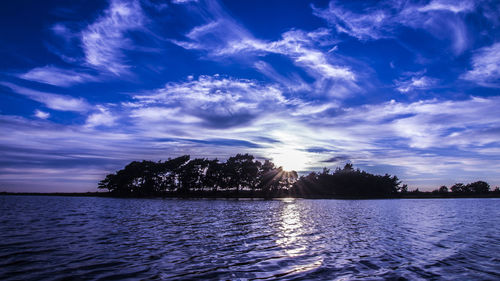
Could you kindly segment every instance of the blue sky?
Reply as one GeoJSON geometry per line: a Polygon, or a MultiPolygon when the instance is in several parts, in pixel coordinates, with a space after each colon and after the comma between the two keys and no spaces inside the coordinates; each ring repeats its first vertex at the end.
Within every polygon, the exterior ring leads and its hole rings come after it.
{"type": "Polygon", "coordinates": [[[133,160],[158,160],[181,155],[224,159],[237,153],[251,153],[261,159],[270,159],[286,168],[305,172],[352,163],[357,167],[371,172],[396,174],[412,188],[430,189],[440,185],[485,180],[493,186],[500,185],[500,2],[495,1],[195,1],[2,1],[0,12],[0,191],[94,191],[99,180],[133,160]]]}

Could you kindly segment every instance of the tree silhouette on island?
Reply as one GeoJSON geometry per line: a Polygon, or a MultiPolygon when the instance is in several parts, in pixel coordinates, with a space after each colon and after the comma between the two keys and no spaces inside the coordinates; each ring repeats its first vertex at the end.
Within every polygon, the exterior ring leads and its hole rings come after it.
{"type": "Polygon", "coordinates": [[[107,176],[98,185],[98,189],[107,189],[113,196],[138,197],[149,197],[153,196],[172,197],[259,197],[264,198],[287,197],[314,198],[382,198],[417,197],[426,194],[437,196],[466,196],[482,194],[499,194],[498,188],[491,192],[489,184],[483,181],[468,184],[458,183],[450,187],[451,193],[445,185],[429,193],[423,193],[418,190],[408,191],[408,186],[401,183],[397,176],[386,175],[375,175],[355,168],[349,163],[342,168],[338,168],[332,172],[325,167],[322,172],[312,172],[307,175],[299,177],[296,171],[287,171],[268,160],[261,162],[256,160],[254,156],[247,154],[238,154],[221,163],[217,158],[212,160],[201,158],[191,159],[189,155],[182,156],[164,161],[155,162],[151,161],[131,162],[125,168],[107,176]]]}

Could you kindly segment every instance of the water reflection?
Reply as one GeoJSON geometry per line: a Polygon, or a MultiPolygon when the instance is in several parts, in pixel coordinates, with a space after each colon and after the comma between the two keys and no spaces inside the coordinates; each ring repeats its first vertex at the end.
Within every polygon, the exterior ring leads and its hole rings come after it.
{"type": "Polygon", "coordinates": [[[284,199],[282,207],[280,213],[279,234],[278,234],[280,238],[275,241],[282,248],[283,248],[286,254],[291,257],[295,257],[303,254],[306,249],[305,241],[303,241],[304,229],[301,219],[297,204],[296,205],[294,199],[284,199]]]}
{"type": "Polygon", "coordinates": [[[282,275],[302,273],[313,270],[321,266],[324,258],[320,255],[316,255],[316,251],[312,248],[319,245],[315,245],[315,239],[310,234],[316,232],[313,225],[306,224],[306,219],[302,205],[298,203],[300,199],[286,198],[281,200],[279,218],[278,230],[276,243],[292,261],[293,264],[289,267],[284,268],[282,275]]]}
{"type": "Polygon", "coordinates": [[[194,200],[146,200],[126,199],[0,196],[0,280],[80,279],[85,280],[113,279],[238,280],[270,279],[321,280],[415,280],[419,279],[498,280],[500,276],[498,265],[500,261],[500,200],[482,199],[416,200],[306,200],[286,199],[278,201],[194,200]]]}

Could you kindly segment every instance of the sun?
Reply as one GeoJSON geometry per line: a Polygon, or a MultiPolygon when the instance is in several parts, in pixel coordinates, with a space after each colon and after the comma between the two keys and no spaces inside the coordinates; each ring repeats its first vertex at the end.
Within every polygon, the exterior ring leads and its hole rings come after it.
{"type": "Polygon", "coordinates": [[[286,171],[300,171],[304,169],[307,165],[310,160],[307,153],[303,151],[297,149],[289,148],[278,148],[270,152],[270,156],[275,165],[279,167],[280,165],[286,171]]]}

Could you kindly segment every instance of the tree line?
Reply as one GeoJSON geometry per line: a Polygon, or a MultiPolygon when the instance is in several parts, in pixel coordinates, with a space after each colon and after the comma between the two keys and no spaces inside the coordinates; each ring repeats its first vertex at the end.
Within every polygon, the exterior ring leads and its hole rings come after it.
{"type": "Polygon", "coordinates": [[[305,176],[298,177],[297,171],[286,171],[267,159],[263,162],[256,160],[254,156],[247,154],[238,154],[221,163],[217,158],[212,160],[201,158],[192,159],[189,155],[182,156],[164,161],[133,161],[115,173],[109,174],[98,184],[98,188],[108,190],[115,195],[141,197],[146,196],[179,196],[214,195],[218,194],[234,196],[279,197],[288,196],[310,198],[323,198],[345,196],[390,196],[396,194],[401,188],[399,179],[395,176],[385,175],[375,175],[359,170],[354,170],[352,164],[346,164],[343,170],[339,168],[332,172],[326,168],[320,173],[313,172],[305,176]]]}
{"type": "Polygon", "coordinates": [[[472,196],[480,194],[500,194],[498,187],[491,192],[489,184],[483,181],[478,181],[468,184],[458,183],[450,187],[443,186],[431,192],[421,192],[417,189],[412,191],[408,191],[408,186],[400,181],[397,176],[387,174],[383,175],[377,175],[356,169],[349,163],[342,168],[338,168],[333,171],[325,168],[320,172],[313,172],[299,177],[296,171],[286,171],[269,160],[259,161],[253,156],[249,154],[237,154],[222,162],[217,159],[193,158],[186,155],[164,161],[133,161],[117,172],[108,175],[98,183],[98,189],[107,189],[112,195],[133,197],[156,196],[172,196],[199,197],[203,196],[238,197],[262,197],[266,198],[279,197],[324,198],[402,197],[427,196],[472,196]]]}
{"type": "Polygon", "coordinates": [[[189,155],[182,156],[164,161],[155,162],[151,161],[134,161],[115,173],[107,175],[105,179],[99,182],[98,188],[107,189],[111,192],[118,195],[145,196],[170,195],[168,194],[184,195],[222,191],[230,192],[237,195],[242,191],[253,193],[257,191],[267,194],[279,194],[284,190],[288,190],[297,180],[298,176],[295,171],[287,172],[281,167],[277,167],[269,160],[262,162],[256,160],[254,156],[247,154],[239,154],[231,157],[225,162],[221,162],[217,159],[212,160],[201,158],[191,159],[189,155]]]}
{"type": "Polygon", "coordinates": [[[382,175],[375,175],[358,169],[354,169],[352,164],[348,163],[342,168],[337,168],[332,172],[325,167],[321,173],[312,172],[305,176],[302,176],[292,187],[289,193],[293,196],[305,198],[328,198],[351,197],[394,197],[400,192],[402,187],[401,182],[397,176],[392,176],[388,174],[382,175]]]}
{"type": "Polygon", "coordinates": [[[490,186],[487,182],[483,181],[477,181],[470,183],[466,184],[462,183],[457,183],[453,185],[449,188],[444,185],[432,191],[432,193],[437,194],[445,194],[449,193],[460,194],[486,194],[490,192],[499,193],[500,191],[498,186],[493,190],[491,190],[490,186]]]}

